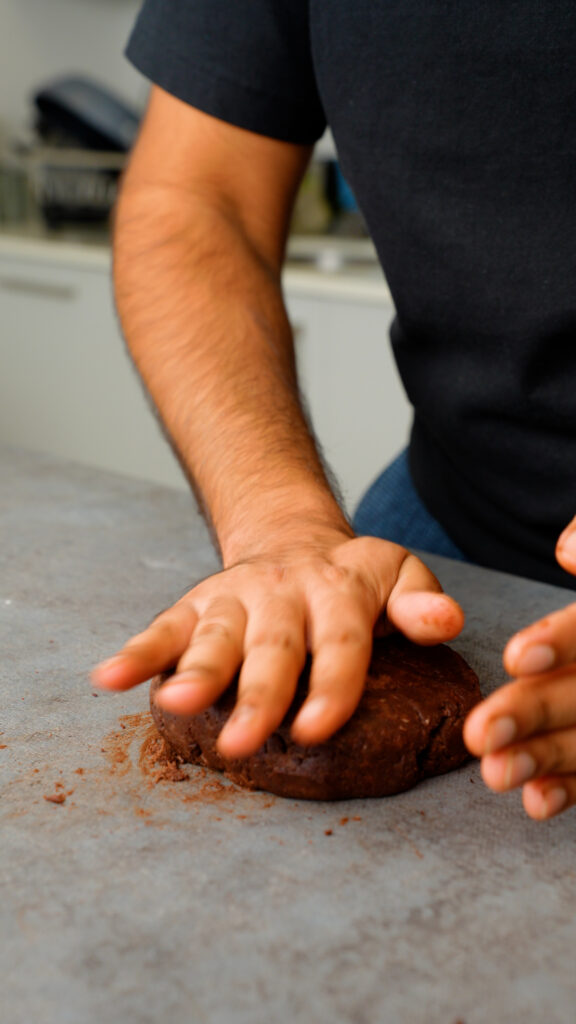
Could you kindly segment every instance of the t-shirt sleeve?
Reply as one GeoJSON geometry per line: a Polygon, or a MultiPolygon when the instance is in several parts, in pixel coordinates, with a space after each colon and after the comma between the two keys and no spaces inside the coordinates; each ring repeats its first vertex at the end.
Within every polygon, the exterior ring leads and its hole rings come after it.
{"type": "Polygon", "coordinates": [[[126,52],[128,58],[145,76],[171,94],[211,115],[243,128],[281,140],[304,144],[314,143],[325,129],[325,118],[315,79],[311,50],[308,14],[309,0],[145,0],[129,40],[126,52]]]}

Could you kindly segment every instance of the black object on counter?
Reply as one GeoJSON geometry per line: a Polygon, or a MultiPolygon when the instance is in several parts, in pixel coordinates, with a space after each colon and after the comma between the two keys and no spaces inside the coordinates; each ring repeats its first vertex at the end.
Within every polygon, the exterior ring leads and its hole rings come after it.
{"type": "Polygon", "coordinates": [[[138,113],[107,88],[84,76],[66,76],[54,80],[35,94],[34,102],[38,112],[36,127],[41,138],[52,144],[74,145],[78,147],[116,152],[128,152],[135,139],[139,123],[138,113]]]}
{"type": "Polygon", "coordinates": [[[125,162],[125,155],[133,144],[139,125],[139,114],[109,89],[86,77],[71,75],[57,78],[40,89],[33,98],[36,112],[36,128],[42,144],[29,154],[29,163],[31,186],[44,219],[51,228],[65,224],[81,224],[106,221],[116,198],[119,177],[125,162]]]}

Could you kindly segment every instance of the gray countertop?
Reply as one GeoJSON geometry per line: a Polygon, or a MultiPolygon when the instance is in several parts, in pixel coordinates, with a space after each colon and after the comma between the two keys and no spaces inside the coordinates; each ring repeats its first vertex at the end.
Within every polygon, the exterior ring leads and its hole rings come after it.
{"type": "MultiPolygon", "coordinates": [[[[239,790],[196,768],[184,782],[157,781],[150,767],[147,691],[95,696],[87,680],[89,669],[217,564],[190,497],[42,456],[4,451],[1,460],[0,672],[3,710],[0,739],[1,891],[1,1024],[99,1024],[103,1021],[259,1024],[263,1022],[449,1024],[573,1023],[576,1013],[576,815],[571,812],[548,823],[533,823],[523,813],[518,793],[496,798],[484,788],[475,762],[395,798],[334,804],[289,801],[239,790]],[[44,797],[66,795],[59,805],[44,797]]],[[[430,557],[446,589],[465,604],[467,628],[455,645],[478,671],[485,693],[503,681],[500,654],[508,634],[537,616],[574,599],[568,591],[430,557]]]]}

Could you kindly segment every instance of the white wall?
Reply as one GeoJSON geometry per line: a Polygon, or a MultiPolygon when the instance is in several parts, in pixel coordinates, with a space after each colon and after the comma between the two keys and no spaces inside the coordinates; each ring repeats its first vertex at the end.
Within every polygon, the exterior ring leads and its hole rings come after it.
{"type": "Polygon", "coordinates": [[[0,0],[0,129],[5,135],[30,123],[30,94],[52,77],[67,72],[86,73],[112,87],[127,100],[143,106],[147,91],[145,80],[131,66],[122,54],[131,27],[141,5],[140,0],[0,0]]]}

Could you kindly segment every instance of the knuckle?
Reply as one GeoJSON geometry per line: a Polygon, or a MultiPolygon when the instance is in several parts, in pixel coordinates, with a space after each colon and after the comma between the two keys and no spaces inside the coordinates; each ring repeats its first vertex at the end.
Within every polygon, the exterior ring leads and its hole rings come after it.
{"type": "Polygon", "coordinates": [[[218,679],[223,675],[218,666],[207,661],[203,661],[193,658],[184,658],[178,663],[177,670],[178,674],[185,672],[211,679],[218,679]]]}
{"type": "Polygon", "coordinates": [[[541,759],[544,761],[542,768],[547,771],[563,771],[568,767],[565,747],[558,737],[552,733],[547,739],[545,758],[541,759]]]}
{"type": "Polygon", "coordinates": [[[324,643],[331,645],[364,648],[368,643],[368,637],[365,631],[357,627],[347,626],[332,631],[327,634],[324,639],[324,643]]]}
{"type": "Polygon", "coordinates": [[[535,726],[540,730],[547,732],[552,728],[552,710],[548,699],[542,693],[536,693],[532,698],[534,702],[534,710],[535,726]]]}
{"type": "Polygon", "coordinates": [[[238,700],[237,707],[253,707],[261,705],[268,702],[270,693],[269,688],[263,683],[251,682],[244,685],[238,700]]]}
{"type": "Polygon", "coordinates": [[[280,562],[274,562],[260,567],[260,581],[267,590],[276,588],[282,584],[286,583],[288,575],[288,566],[280,562]]]}
{"type": "Polygon", "coordinates": [[[316,604],[327,609],[332,609],[333,614],[358,616],[358,614],[371,615],[380,605],[378,586],[375,579],[353,567],[336,565],[327,565],[322,568],[321,577],[321,583],[316,592],[316,604]]]}
{"type": "Polygon", "coordinates": [[[277,564],[270,567],[269,572],[269,576],[271,583],[276,585],[280,584],[284,582],[286,577],[286,567],[283,565],[277,564]]]}
{"type": "Polygon", "coordinates": [[[201,616],[208,621],[227,621],[236,617],[241,608],[241,604],[236,595],[229,593],[211,597],[209,601],[203,603],[202,607],[201,616]]]}
{"type": "Polygon", "coordinates": [[[297,652],[301,646],[294,635],[285,629],[272,628],[257,634],[251,639],[250,648],[256,648],[269,647],[284,652],[297,652]]]}
{"type": "Polygon", "coordinates": [[[221,621],[213,620],[205,620],[199,623],[195,631],[193,642],[199,640],[215,640],[231,644],[236,642],[234,635],[230,627],[221,621]]]}
{"type": "Polygon", "coordinates": [[[333,587],[337,587],[340,589],[353,589],[357,587],[360,580],[360,575],[356,569],[345,565],[328,564],[323,567],[322,573],[324,581],[333,587]]]}
{"type": "Polygon", "coordinates": [[[323,575],[326,582],[337,585],[346,582],[349,577],[350,572],[347,567],[330,564],[323,567],[323,575]]]}

